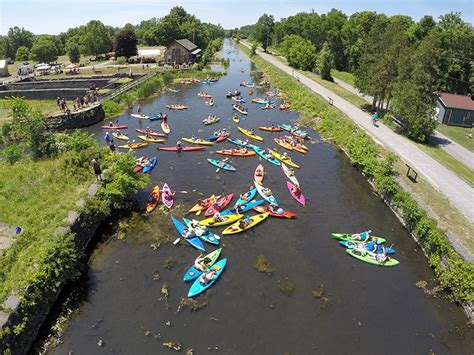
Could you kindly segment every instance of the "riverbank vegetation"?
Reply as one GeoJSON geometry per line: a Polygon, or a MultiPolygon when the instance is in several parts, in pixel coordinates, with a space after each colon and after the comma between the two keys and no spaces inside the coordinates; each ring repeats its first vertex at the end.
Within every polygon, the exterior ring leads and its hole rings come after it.
{"type": "MultiPolygon", "coordinates": [[[[469,301],[474,301],[474,264],[464,261],[454,249],[446,237],[445,232],[438,227],[435,220],[428,217],[425,211],[411,198],[410,194],[403,190],[397,181],[393,165],[397,158],[393,153],[384,151],[372,141],[370,137],[362,131],[342,113],[319,96],[316,95],[293,78],[277,69],[259,57],[255,55],[252,59],[275,87],[283,90],[289,99],[293,109],[301,113],[301,123],[312,127],[345,151],[351,160],[373,184],[376,191],[396,210],[401,214],[408,230],[416,236],[427,255],[429,264],[434,270],[442,287],[451,291],[452,298],[458,302],[469,301]]],[[[239,44],[240,49],[250,55],[250,50],[239,44]]]]}
{"type": "Polygon", "coordinates": [[[21,99],[17,99],[13,107],[13,121],[2,126],[2,140],[5,147],[1,152],[4,159],[0,161],[0,221],[12,226],[21,228],[22,232],[16,236],[11,247],[5,251],[0,261],[0,302],[13,293],[20,299],[20,314],[22,321],[13,329],[3,329],[3,334],[13,333],[17,335],[25,329],[30,313],[36,305],[49,295],[59,290],[65,282],[77,275],[77,261],[79,256],[76,247],[75,236],[68,231],[56,228],[66,226],[69,211],[76,211],[82,224],[86,225],[109,215],[112,210],[128,207],[132,196],[148,182],[148,177],[141,174],[133,174],[132,170],[135,160],[131,153],[120,154],[111,153],[109,149],[100,145],[92,136],[81,131],[75,131],[70,134],[48,132],[44,130],[44,116],[21,99]],[[95,196],[88,196],[88,188],[95,180],[91,165],[92,158],[99,159],[105,176],[105,182],[99,186],[95,196]],[[79,206],[75,203],[82,198],[85,204],[79,206]]]}
{"type": "Polygon", "coordinates": [[[451,13],[441,16],[437,22],[430,16],[426,16],[417,22],[406,16],[389,16],[368,11],[356,13],[349,17],[340,11],[334,9],[326,14],[308,13],[302,12],[275,22],[272,17],[265,14],[254,24],[229,33],[240,38],[246,38],[260,43],[264,49],[270,46],[288,59],[289,63],[297,68],[312,69],[317,68],[324,79],[330,79],[329,69],[337,69],[336,75],[346,72],[353,73],[355,78],[352,84],[363,93],[373,97],[372,111],[386,111],[389,106],[393,114],[404,123],[401,132],[415,141],[425,142],[436,127],[436,121],[431,118],[435,115],[436,92],[441,91],[470,95],[472,70],[469,60],[474,42],[474,31],[468,23],[463,21],[459,13],[451,13]],[[310,68],[306,67],[312,61],[316,63],[310,68]],[[321,66],[324,61],[325,70],[321,73],[321,66]]]}

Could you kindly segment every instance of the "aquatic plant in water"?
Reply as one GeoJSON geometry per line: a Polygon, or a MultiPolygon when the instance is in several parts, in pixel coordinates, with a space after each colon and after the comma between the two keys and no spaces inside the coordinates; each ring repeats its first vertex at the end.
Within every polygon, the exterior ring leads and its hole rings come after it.
{"type": "Polygon", "coordinates": [[[262,273],[266,273],[270,275],[273,273],[273,270],[271,265],[268,261],[263,255],[258,255],[260,256],[257,256],[254,266],[254,268],[258,271],[262,273]]]}

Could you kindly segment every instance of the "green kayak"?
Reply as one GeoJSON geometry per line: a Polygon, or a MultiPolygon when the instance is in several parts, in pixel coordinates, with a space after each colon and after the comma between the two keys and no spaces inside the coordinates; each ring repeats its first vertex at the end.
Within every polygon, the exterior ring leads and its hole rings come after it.
{"type": "Polygon", "coordinates": [[[368,252],[358,249],[346,249],[346,252],[353,257],[365,262],[375,265],[388,267],[389,266],[395,266],[399,264],[399,261],[390,257],[391,258],[387,258],[384,262],[380,262],[376,260],[375,255],[376,254],[368,252]]]}
{"type": "MultiPolygon", "coordinates": [[[[361,241],[360,239],[351,234],[331,233],[331,237],[338,240],[345,241],[361,241]]],[[[387,241],[383,238],[371,235],[371,240],[376,241],[377,241],[380,243],[384,243],[387,241]]]]}

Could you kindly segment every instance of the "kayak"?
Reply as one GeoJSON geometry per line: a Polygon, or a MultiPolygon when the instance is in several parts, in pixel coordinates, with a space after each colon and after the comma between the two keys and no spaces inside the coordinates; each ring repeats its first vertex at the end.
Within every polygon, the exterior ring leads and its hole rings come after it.
{"type": "Polygon", "coordinates": [[[279,127],[274,127],[260,126],[259,129],[263,131],[278,132],[284,131],[283,130],[283,129],[279,127]]]}
{"type": "Polygon", "coordinates": [[[275,143],[288,150],[292,151],[293,149],[293,147],[288,143],[282,139],[280,138],[274,138],[275,143]]]}
{"type": "Polygon", "coordinates": [[[118,148],[123,149],[138,149],[143,148],[148,146],[148,143],[144,142],[142,143],[132,143],[124,145],[120,145],[116,147],[118,148]]]}
{"type": "Polygon", "coordinates": [[[209,94],[202,92],[200,92],[196,95],[202,98],[211,99],[213,96],[209,94]]]}
{"type": "MultiPolygon", "coordinates": [[[[219,248],[204,256],[203,259],[209,259],[210,261],[204,265],[204,269],[208,269],[210,267],[216,262],[220,255],[223,248],[219,248]]],[[[183,281],[185,282],[189,282],[193,281],[199,277],[202,273],[202,272],[198,270],[192,265],[185,273],[183,277],[183,281]]]]}
{"type": "Polygon", "coordinates": [[[292,161],[291,157],[287,155],[286,157],[283,155],[279,153],[274,150],[269,149],[270,152],[279,160],[283,163],[295,168],[300,168],[300,166],[292,161]]]}
{"type": "Polygon", "coordinates": [[[285,211],[281,209],[282,212],[281,213],[277,212],[273,212],[266,206],[255,206],[254,205],[253,210],[259,213],[266,213],[268,212],[270,216],[282,218],[288,218],[288,219],[296,217],[296,213],[287,211],[285,211]]]}
{"type": "Polygon", "coordinates": [[[305,205],[305,198],[303,194],[302,194],[300,189],[300,195],[296,195],[296,194],[294,191],[296,187],[292,182],[288,181],[287,182],[287,186],[289,190],[292,197],[298,202],[303,205],[305,205]]]}
{"type": "Polygon", "coordinates": [[[160,147],[157,149],[164,151],[174,151],[178,152],[195,151],[199,151],[204,150],[207,148],[203,146],[199,146],[195,147],[190,146],[188,147],[180,147],[182,148],[174,147],[160,147]]]}
{"type": "Polygon", "coordinates": [[[215,166],[221,169],[234,172],[236,171],[236,168],[229,164],[219,160],[211,159],[207,158],[209,159],[207,159],[210,164],[215,166]]]}
{"type": "Polygon", "coordinates": [[[247,147],[248,145],[248,143],[244,141],[239,139],[235,139],[229,138],[228,141],[229,142],[235,145],[237,145],[241,147],[247,147]]]}
{"type": "Polygon", "coordinates": [[[271,191],[272,190],[268,191],[265,190],[270,190],[265,188],[263,186],[255,181],[255,186],[258,192],[261,196],[263,198],[268,202],[273,204],[278,205],[278,202],[274,196],[272,195],[271,191]]]}
{"type": "Polygon", "coordinates": [[[196,296],[203,292],[212,286],[222,273],[225,267],[227,262],[227,261],[226,257],[213,265],[210,269],[215,271],[216,272],[212,280],[208,282],[208,283],[204,285],[200,282],[200,278],[196,279],[193,284],[190,288],[187,296],[191,298],[196,296]]]}
{"type": "Polygon", "coordinates": [[[208,208],[215,200],[215,199],[220,197],[221,196],[216,196],[212,195],[212,196],[206,199],[202,200],[202,204],[196,203],[188,212],[192,213],[204,210],[208,208]]]}
{"type": "Polygon", "coordinates": [[[219,122],[220,118],[216,116],[212,116],[211,118],[211,116],[207,118],[202,121],[203,124],[208,125],[209,125],[219,122]]]}
{"type": "Polygon", "coordinates": [[[142,114],[131,114],[132,117],[143,119],[149,119],[150,117],[150,116],[142,114]]]}
{"type": "Polygon", "coordinates": [[[206,217],[213,216],[217,211],[221,211],[224,207],[228,205],[232,199],[234,195],[233,193],[227,195],[222,197],[213,204],[205,211],[204,216],[206,217]]]}
{"type": "Polygon", "coordinates": [[[263,151],[265,150],[258,147],[255,147],[254,149],[257,154],[264,159],[273,164],[277,166],[279,166],[281,165],[280,161],[271,155],[271,153],[268,154],[263,151]]]}
{"type": "Polygon", "coordinates": [[[253,151],[246,150],[248,151],[244,152],[243,152],[239,149],[226,149],[222,150],[216,151],[217,154],[226,155],[232,156],[243,157],[255,156],[257,154],[253,151]]]}
{"type": "Polygon", "coordinates": [[[119,132],[113,132],[112,135],[117,139],[127,141],[129,140],[129,137],[119,132]]]}
{"type": "Polygon", "coordinates": [[[148,161],[148,157],[145,157],[143,156],[137,159],[136,160],[136,165],[133,170],[134,173],[137,173],[143,169],[143,163],[148,161]]]}
{"type": "Polygon", "coordinates": [[[156,157],[152,157],[148,163],[143,167],[143,173],[147,173],[151,171],[155,167],[157,162],[157,158],[156,157]]]}
{"type": "Polygon", "coordinates": [[[262,164],[259,164],[256,169],[254,173],[254,179],[257,184],[257,185],[261,185],[264,178],[264,168],[262,164]]]}
{"type": "Polygon", "coordinates": [[[391,258],[387,258],[386,260],[382,262],[377,260],[375,254],[370,252],[358,249],[346,249],[346,252],[353,257],[365,262],[368,263],[375,265],[388,267],[391,266],[395,266],[399,264],[399,261],[395,259],[391,258]]]}
{"type": "Polygon", "coordinates": [[[245,108],[237,106],[238,105],[232,105],[232,108],[238,112],[244,115],[247,115],[248,113],[248,112],[245,108]]]}
{"type": "Polygon", "coordinates": [[[139,135],[138,138],[144,141],[152,143],[164,143],[164,139],[159,139],[155,138],[147,137],[143,135],[139,135]]]}
{"type": "Polygon", "coordinates": [[[156,185],[151,193],[150,193],[148,201],[146,205],[146,211],[147,213],[151,213],[157,206],[159,202],[160,191],[160,187],[157,185],[156,185]]]}
{"type": "MultiPolygon", "coordinates": [[[[248,202],[246,203],[242,203],[239,208],[239,214],[252,210],[253,208],[262,204],[265,202],[262,198],[260,200],[248,202]]],[[[234,208],[230,208],[225,210],[220,213],[222,217],[223,216],[229,215],[237,213],[237,212],[234,208]]]]}
{"type": "Polygon", "coordinates": [[[230,137],[231,133],[228,131],[227,131],[223,133],[216,139],[217,144],[218,143],[222,142],[224,141],[230,137]]]}
{"type": "Polygon", "coordinates": [[[271,102],[271,101],[266,99],[258,98],[254,98],[250,101],[252,101],[252,103],[260,104],[264,104],[264,105],[272,103],[271,102]]]}
{"type": "Polygon", "coordinates": [[[148,131],[144,129],[136,129],[135,131],[139,133],[146,134],[144,135],[148,134],[149,136],[158,137],[164,137],[168,136],[166,135],[165,134],[152,131],[148,131]]]}
{"type": "Polygon", "coordinates": [[[101,128],[104,129],[118,130],[119,129],[126,129],[129,127],[125,125],[102,125],[101,128]]]}
{"type": "Polygon", "coordinates": [[[187,229],[187,227],[178,219],[172,215],[171,214],[171,218],[175,227],[180,235],[182,236],[184,240],[197,249],[205,252],[205,248],[201,240],[197,236],[192,238],[184,238],[185,229],[187,229]]]}
{"type": "Polygon", "coordinates": [[[165,134],[169,134],[171,130],[168,124],[168,123],[163,121],[161,124],[161,127],[163,131],[165,134]]]}
{"type": "Polygon", "coordinates": [[[225,229],[222,233],[223,235],[227,235],[234,234],[246,231],[247,230],[252,228],[266,219],[269,215],[268,213],[265,213],[256,215],[249,217],[250,223],[242,229],[239,225],[240,221],[233,224],[225,229]]]}
{"type": "MultiPolygon", "coordinates": [[[[331,237],[338,240],[345,241],[362,241],[352,234],[351,234],[331,233],[331,237]]],[[[385,239],[380,237],[374,236],[371,235],[371,240],[377,241],[380,243],[385,243],[386,241],[385,239]]]]}
{"type": "MultiPolygon", "coordinates": [[[[375,244],[375,242],[373,241],[366,243],[362,242],[344,241],[339,241],[339,245],[340,244],[347,248],[352,249],[360,249],[365,250],[370,252],[372,251],[375,244]]],[[[393,254],[395,253],[395,249],[388,247],[390,248],[386,248],[388,254],[393,254]]]]}
{"type": "Polygon", "coordinates": [[[165,107],[171,110],[184,110],[188,109],[188,106],[182,105],[170,104],[172,105],[168,105],[165,107]]]}
{"type": "Polygon", "coordinates": [[[239,131],[245,135],[258,141],[263,141],[264,139],[260,136],[259,136],[254,133],[239,126],[238,129],[239,131]]]}
{"type": "Polygon", "coordinates": [[[287,124],[282,124],[278,126],[280,127],[286,131],[291,133],[292,131],[298,133],[300,135],[307,135],[307,132],[304,131],[297,128],[297,127],[287,124]]]}
{"type": "Polygon", "coordinates": [[[194,139],[190,138],[181,138],[182,141],[192,144],[201,145],[203,145],[211,146],[215,143],[208,141],[198,138],[194,139]]]}
{"type": "Polygon", "coordinates": [[[300,186],[299,182],[293,172],[293,174],[292,175],[292,171],[283,163],[281,164],[284,172],[288,179],[296,186],[300,186]]]}
{"type": "Polygon", "coordinates": [[[231,100],[236,102],[239,103],[244,103],[247,101],[243,98],[241,97],[237,97],[235,96],[231,98],[231,100]]]}
{"type": "Polygon", "coordinates": [[[263,110],[268,110],[273,109],[275,108],[275,104],[267,104],[264,106],[260,108],[263,110]]]}
{"type": "Polygon", "coordinates": [[[174,201],[174,197],[172,194],[172,192],[167,183],[166,182],[163,186],[162,191],[162,201],[167,208],[170,209],[173,205],[174,201]],[[170,197],[170,199],[166,198],[169,197],[170,197]]]}
{"type": "Polygon", "coordinates": [[[239,198],[236,203],[241,204],[243,204],[247,202],[252,200],[256,195],[257,191],[256,188],[253,188],[240,196],[245,195],[245,198],[239,197],[239,198]]]}
{"type": "Polygon", "coordinates": [[[153,116],[148,119],[151,121],[157,121],[162,119],[168,115],[158,114],[154,114],[153,116]]]}
{"type": "Polygon", "coordinates": [[[290,105],[281,104],[280,106],[279,104],[279,110],[288,110],[290,107],[290,105]]]}
{"type": "Polygon", "coordinates": [[[232,117],[233,122],[237,124],[241,121],[240,120],[239,116],[236,115],[232,117]]]}
{"type": "Polygon", "coordinates": [[[211,107],[213,107],[215,103],[213,99],[211,99],[208,101],[208,105],[211,107]]]}
{"type": "Polygon", "coordinates": [[[243,217],[243,215],[239,214],[229,214],[231,215],[222,216],[222,221],[216,222],[214,221],[213,217],[208,218],[200,221],[199,223],[204,226],[215,227],[223,226],[234,222],[243,217]]]}
{"type": "Polygon", "coordinates": [[[198,226],[197,228],[193,228],[191,225],[191,221],[185,218],[183,218],[183,220],[186,226],[194,231],[199,238],[204,241],[214,245],[219,245],[219,241],[220,237],[206,230],[206,231],[203,230],[204,226],[198,226]]]}
{"type": "Polygon", "coordinates": [[[297,152],[304,154],[306,154],[308,152],[308,148],[306,146],[299,144],[295,146],[292,146],[292,149],[297,152]]]}

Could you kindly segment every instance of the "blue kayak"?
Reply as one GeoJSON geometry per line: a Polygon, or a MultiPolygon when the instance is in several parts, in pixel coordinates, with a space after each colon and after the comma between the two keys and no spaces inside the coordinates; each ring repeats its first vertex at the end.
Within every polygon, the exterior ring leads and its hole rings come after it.
{"type": "Polygon", "coordinates": [[[277,159],[274,157],[269,157],[270,154],[266,154],[263,149],[259,148],[260,147],[256,147],[254,148],[253,148],[258,155],[267,161],[277,166],[281,166],[281,162],[277,159]]]}
{"type": "Polygon", "coordinates": [[[211,287],[220,276],[222,273],[225,267],[227,262],[227,258],[224,258],[219,261],[213,265],[210,269],[216,271],[216,273],[211,281],[210,281],[206,284],[202,284],[200,280],[200,277],[194,281],[194,282],[190,288],[187,296],[190,297],[194,297],[198,295],[206,290],[211,287]]]}
{"type": "Polygon", "coordinates": [[[256,148],[260,148],[259,147],[250,143],[248,143],[239,139],[226,138],[231,143],[235,145],[237,145],[241,147],[244,147],[255,150],[256,148]]]}
{"type": "MultiPolygon", "coordinates": [[[[206,233],[202,235],[198,235],[198,232],[194,229],[199,238],[200,238],[204,241],[214,245],[219,245],[219,241],[220,237],[209,231],[206,233]]],[[[192,228],[191,225],[191,220],[188,219],[183,217],[183,220],[185,224],[188,228],[192,228]]]]}
{"type": "Polygon", "coordinates": [[[143,173],[147,173],[151,171],[155,167],[157,162],[157,158],[156,157],[152,157],[149,162],[150,163],[143,168],[143,173]]]}
{"type": "Polygon", "coordinates": [[[255,196],[257,192],[256,188],[250,190],[246,193],[248,197],[244,201],[240,196],[236,203],[243,204],[248,201],[252,201],[252,200],[255,196]]]}
{"type": "MultiPolygon", "coordinates": [[[[183,281],[186,282],[194,281],[197,278],[202,274],[202,271],[196,269],[193,264],[191,267],[189,267],[183,276],[183,281]]],[[[208,258],[211,260],[210,261],[206,268],[210,267],[216,262],[220,255],[222,250],[222,248],[220,248],[204,256],[204,258],[208,258]]]]}
{"type": "MultiPolygon", "coordinates": [[[[366,250],[368,251],[372,251],[374,247],[375,243],[374,241],[368,243],[349,241],[339,241],[339,245],[340,244],[349,249],[357,249],[359,244],[364,244],[366,250]]],[[[387,251],[388,254],[393,254],[395,253],[395,249],[389,247],[385,247],[387,251]]]]}
{"type": "Polygon", "coordinates": [[[149,118],[150,121],[154,121],[159,120],[163,118],[161,115],[155,114],[153,116],[149,118]]]}
{"type": "MultiPolygon", "coordinates": [[[[241,205],[241,209],[239,209],[239,214],[249,211],[254,207],[262,204],[266,201],[262,199],[259,200],[250,202],[242,204],[241,205]]],[[[233,208],[229,209],[227,209],[219,213],[222,216],[233,214],[236,214],[236,210],[233,208]]]]}
{"type": "Polygon", "coordinates": [[[215,166],[221,169],[234,172],[236,171],[236,168],[229,164],[219,160],[211,159],[207,159],[210,164],[215,166]]]}
{"type": "MultiPolygon", "coordinates": [[[[202,251],[206,251],[203,244],[199,237],[189,238],[185,238],[183,237],[184,240],[197,249],[202,251]]],[[[172,220],[178,232],[182,237],[184,233],[183,230],[187,228],[182,222],[172,215],[171,216],[172,220]]]]}

